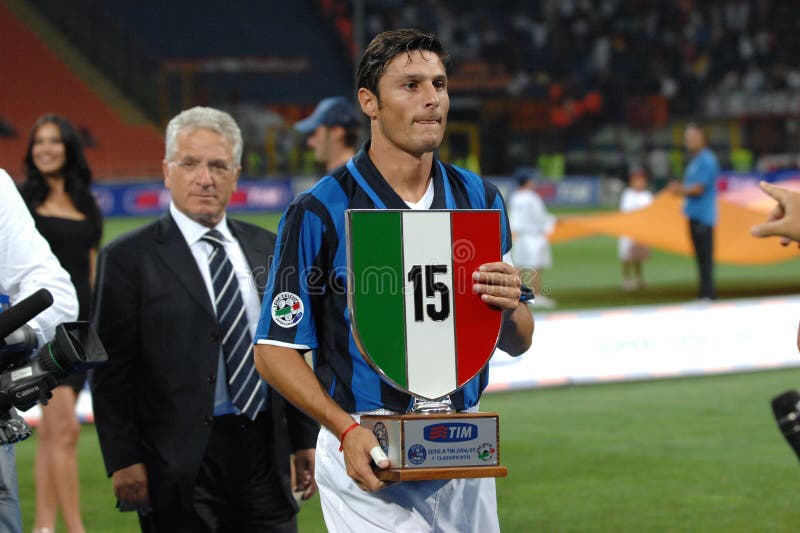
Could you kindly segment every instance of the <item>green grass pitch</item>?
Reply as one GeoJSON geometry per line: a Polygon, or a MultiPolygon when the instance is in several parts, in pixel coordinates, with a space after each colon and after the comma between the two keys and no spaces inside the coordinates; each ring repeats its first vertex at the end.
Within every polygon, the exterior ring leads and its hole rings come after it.
{"type": "MultiPolygon", "coordinates": [[[[800,513],[797,503],[800,465],[775,426],[768,400],[785,389],[800,388],[800,368],[747,374],[535,390],[486,395],[481,408],[501,413],[501,462],[509,468],[509,477],[497,481],[500,524],[504,531],[796,531],[800,513]]],[[[593,237],[554,246],[554,267],[543,274],[544,288],[566,309],[691,301],[697,282],[692,259],[655,251],[646,266],[647,289],[634,293],[620,292],[615,240],[605,237],[593,237]]],[[[84,426],[79,447],[82,510],[88,531],[115,532],[138,531],[136,515],[116,512],[109,479],[105,475],[94,426],[84,426]]],[[[752,267],[717,266],[717,277],[721,298],[797,293],[800,261],[795,260],[775,265],[752,267]]],[[[19,485],[26,530],[33,526],[34,506],[33,464],[36,436],[17,446],[19,485]]],[[[317,497],[304,505],[299,517],[300,531],[325,531],[317,497]]],[[[143,219],[107,220],[106,240],[144,223],[143,219]]],[[[273,229],[277,226],[278,215],[240,217],[273,229]]],[[[787,332],[787,342],[794,342],[794,332],[787,332]]]]}

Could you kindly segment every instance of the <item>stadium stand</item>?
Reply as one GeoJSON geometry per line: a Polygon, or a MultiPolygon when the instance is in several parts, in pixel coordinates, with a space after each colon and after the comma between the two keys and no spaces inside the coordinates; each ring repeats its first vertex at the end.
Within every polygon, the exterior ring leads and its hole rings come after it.
{"type": "MultiPolygon", "coordinates": [[[[253,176],[284,175],[308,167],[295,148],[290,124],[311,112],[321,95],[349,93],[352,89],[352,65],[341,50],[336,34],[323,22],[323,16],[312,3],[245,0],[221,8],[215,1],[171,2],[120,0],[112,5],[98,0],[31,0],[27,4],[59,30],[82,54],[153,121],[162,124],[180,110],[196,105],[210,105],[230,111],[242,128],[245,139],[244,174],[253,176]]],[[[2,0],[16,3],[21,0],[2,0]]]]}
{"type": "MultiPolygon", "coordinates": [[[[383,29],[414,26],[437,32],[453,57],[450,87],[453,104],[451,123],[468,124],[477,131],[479,153],[471,154],[488,174],[511,174],[517,169],[557,160],[564,174],[624,176],[630,166],[646,166],[658,184],[676,175],[682,167],[680,131],[687,120],[701,120],[712,129],[712,145],[726,167],[747,171],[768,154],[800,151],[787,118],[800,109],[800,44],[794,35],[800,16],[787,2],[730,0],[678,2],[607,0],[462,0],[454,3],[431,0],[362,0],[364,20],[354,20],[355,0],[311,0],[298,2],[244,0],[221,8],[215,1],[173,2],[120,0],[112,5],[98,0],[30,0],[30,4],[52,20],[109,77],[157,121],[191,105],[208,104],[230,110],[243,124],[248,165],[256,175],[305,172],[301,156],[288,152],[292,139],[287,126],[323,96],[351,93],[355,50],[383,29]]],[[[9,123],[20,137],[28,125],[9,123]]],[[[101,146],[106,141],[89,128],[101,146]]]]}
{"type": "MultiPolygon", "coordinates": [[[[180,2],[163,2],[159,0],[120,0],[112,4],[95,0],[77,0],[66,3],[55,0],[33,0],[42,12],[57,20],[61,9],[67,18],[71,9],[67,4],[81,4],[84,10],[134,41],[136,48],[154,60],[165,76],[162,82],[169,108],[160,112],[162,118],[196,103],[216,105],[232,101],[313,104],[318,100],[320,91],[330,94],[350,92],[352,86],[350,64],[339,52],[337,38],[323,22],[321,13],[309,2],[285,2],[277,0],[245,0],[221,5],[214,1],[180,2]]],[[[76,35],[84,26],[82,21],[76,21],[74,26],[62,25],[64,31],[76,35]]],[[[112,35],[94,44],[97,53],[112,35]]]]}
{"type": "MultiPolygon", "coordinates": [[[[726,120],[795,114],[797,99],[785,95],[800,90],[800,42],[795,35],[800,17],[792,2],[719,0],[704,2],[678,2],[606,0],[525,1],[471,0],[440,2],[433,0],[363,0],[365,42],[382,30],[413,25],[437,33],[454,57],[450,83],[451,95],[482,98],[485,118],[489,98],[494,111],[508,120],[510,132],[504,135],[505,162],[499,161],[502,172],[533,161],[541,154],[565,153],[568,174],[596,169],[622,175],[629,159],[640,165],[675,148],[676,122],[684,120],[726,120]],[[613,146],[597,151],[598,138],[614,137],[613,146]]],[[[761,155],[788,143],[791,132],[781,132],[777,124],[743,124],[744,136],[736,124],[716,148],[732,167],[744,142],[761,155]]],[[[338,30],[346,49],[352,39],[345,30],[354,24],[341,20],[353,11],[353,0],[320,0],[316,2],[338,30]]],[[[499,152],[496,144],[480,156],[493,168],[491,152],[499,152]]],[[[667,176],[661,164],[656,174],[667,176]]]]}
{"type": "Polygon", "coordinates": [[[163,157],[163,142],[153,126],[128,124],[98,96],[1,2],[0,4],[0,45],[3,51],[0,55],[0,72],[4,73],[4,82],[0,84],[0,113],[9,127],[18,133],[14,137],[0,136],[0,165],[17,177],[21,176],[21,166],[28,139],[28,131],[38,116],[46,112],[58,113],[66,116],[81,129],[86,137],[94,141],[94,146],[87,147],[86,153],[96,178],[160,176],[160,161],[163,157]]]}
{"type": "Polygon", "coordinates": [[[366,0],[368,38],[384,29],[417,24],[439,34],[457,60],[480,61],[507,71],[516,82],[509,88],[513,93],[543,96],[556,83],[580,93],[600,89],[613,114],[610,119],[621,117],[614,95],[639,96],[661,93],[678,113],[697,113],[703,92],[718,88],[764,90],[798,82],[797,60],[800,44],[793,36],[798,16],[795,9],[785,2],[750,2],[738,0],[719,0],[707,2],[678,2],[602,0],[534,1],[496,1],[464,0],[456,4],[424,0],[393,2],[366,0]]]}

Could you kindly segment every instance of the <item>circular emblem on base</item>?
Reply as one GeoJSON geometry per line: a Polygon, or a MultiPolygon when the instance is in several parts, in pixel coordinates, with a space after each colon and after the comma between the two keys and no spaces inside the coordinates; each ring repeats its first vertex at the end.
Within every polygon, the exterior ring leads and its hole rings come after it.
{"type": "Polygon", "coordinates": [[[490,461],[494,458],[495,454],[495,448],[489,443],[484,443],[477,447],[477,457],[484,461],[490,461]]]}
{"type": "Polygon", "coordinates": [[[411,463],[418,465],[424,462],[426,458],[427,453],[423,445],[417,444],[413,444],[408,450],[408,458],[411,463]]]}
{"type": "Polygon", "coordinates": [[[271,314],[274,323],[283,328],[291,328],[298,324],[302,318],[304,313],[304,307],[301,299],[293,293],[289,292],[281,292],[273,300],[271,307],[271,314]]]}

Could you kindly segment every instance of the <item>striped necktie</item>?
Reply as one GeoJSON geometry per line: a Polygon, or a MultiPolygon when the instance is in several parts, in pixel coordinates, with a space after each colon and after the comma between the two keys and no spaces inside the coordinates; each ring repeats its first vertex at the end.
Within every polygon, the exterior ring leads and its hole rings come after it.
{"type": "Polygon", "coordinates": [[[208,259],[210,272],[215,295],[215,305],[218,323],[223,336],[222,349],[225,365],[229,390],[232,402],[243,414],[252,420],[262,408],[266,400],[265,391],[260,376],[256,371],[253,359],[253,343],[248,327],[246,313],[235,272],[223,246],[223,236],[218,230],[210,230],[200,239],[211,244],[214,248],[208,259]]]}

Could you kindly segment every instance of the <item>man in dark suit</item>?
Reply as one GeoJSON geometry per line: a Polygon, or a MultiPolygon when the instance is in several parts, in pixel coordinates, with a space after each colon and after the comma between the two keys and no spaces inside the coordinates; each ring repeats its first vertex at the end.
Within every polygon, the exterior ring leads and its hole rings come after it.
{"type": "Polygon", "coordinates": [[[290,488],[290,452],[294,452],[298,486],[307,498],[314,494],[314,450],[318,426],[261,381],[253,365],[252,336],[259,314],[261,298],[276,235],[255,226],[226,218],[225,211],[239,176],[242,147],[241,132],[229,114],[213,109],[196,107],[174,117],[168,126],[163,174],[172,198],[169,212],[153,223],[125,235],[105,247],[99,256],[93,319],[110,361],[94,372],[92,384],[95,418],[103,456],[121,510],[138,510],[142,531],[295,531],[297,506],[290,488]]]}

